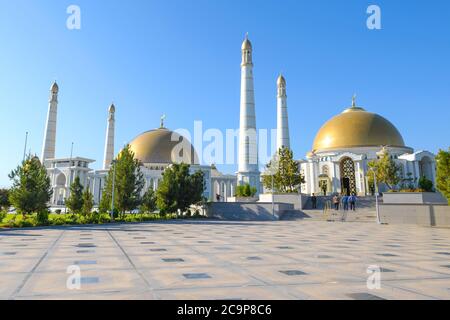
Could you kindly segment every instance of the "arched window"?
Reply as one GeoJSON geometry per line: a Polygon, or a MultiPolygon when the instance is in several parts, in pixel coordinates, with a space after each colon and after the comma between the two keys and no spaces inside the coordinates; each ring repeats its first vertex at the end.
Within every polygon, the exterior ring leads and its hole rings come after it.
{"type": "Polygon", "coordinates": [[[57,186],[62,187],[64,187],[66,184],[66,176],[62,173],[60,173],[57,177],[56,182],[57,186]]]}

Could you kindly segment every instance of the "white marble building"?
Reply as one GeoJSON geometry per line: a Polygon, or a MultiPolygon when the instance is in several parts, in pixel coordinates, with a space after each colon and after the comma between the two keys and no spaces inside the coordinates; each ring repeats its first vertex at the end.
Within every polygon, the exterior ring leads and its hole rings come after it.
{"type": "MultiPolygon", "coordinates": [[[[377,114],[371,113],[357,106],[354,98],[351,106],[325,124],[319,131],[314,141],[312,151],[308,153],[306,159],[299,161],[299,169],[304,175],[306,180],[301,189],[304,194],[321,194],[323,185],[327,194],[338,193],[354,193],[360,195],[370,194],[367,179],[368,163],[377,158],[382,147],[386,148],[395,160],[402,165],[403,176],[408,178],[408,173],[417,181],[422,175],[434,182],[436,169],[435,157],[432,153],[425,151],[416,151],[406,146],[400,133],[391,122],[377,114]]],[[[235,195],[236,186],[247,183],[258,189],[258,194],[264,190],[261,185],[258,156],[258,140],[256,124],[255,96],[253,78],[252,45],[247,35],[242,45],[240,117],[238,155],[238,171],[236,175],[226,175],[219,172],[214,165],[199,165],[196,152],[188,140],[164,127],[163,118],[160,128],[144,132],[130,142],[131,149],[141,163],[146,183],[144,191],[150,187],[157,188],[164,170],[173,163],[185,162],[191,165],[191,171],[200,170],[204,172],[206,189],[204,194],[210,201],[225,201],[235,195]]],[[[83,185],[89,187],[94,196],[95,204],[99,203],[111,163],[117,153],[114,149],[116,107],[112,104],[108,109],[103,165],[101,170],[93,170],[88,167],[95,161],[82,157],[55,159],[55,152],[59,86],[54,82],[51,87],[47,121],[45,130],[42,157],[51,179],[54,191],[51,206],[62,206],[70,191],[70,185],[76,176],[80,177],[83,185]]],[[[289,124],[287,104],[287,90],[286,79],[280,75],[277,80],[277,148],[290,147],[289,124]]]]}
{"type": "MultiPolygon", "coordinates": [[[[369,190],[367,175],[369,169],[368,163],[380,157],[383,147],[397,163],[401,165],[403,178],[411,178],[415,180],[416,186],[420,177],[424,176],[435,183],[436,166],[435,161],[435,155],[427,151],[415,151],[411,148],[406,146],[402,136],[391,122],[379,115],[367,111],[357,106],[354,96],[352,105],[326,123],[318,132],[315,139],[312,151],[307,154],[306,160],[300,161],[301,172],[304,174],[306,182],[302,187],[302,193],[309,194],[323,194],[326,187],[326,194],[356,194],[362,196],[371,194],[373,190],[369,190]]],[[[380,191],[386,191],[386,186],[380,185],[380,191]]]]}
{"type": "MultiPolygon", "coordinates": [[[[213,166],[199,165],[196,152],[189,141],[177,133],[166,129],[161,120],[161,127],[157,129],[148,131],[138,136],[130,142],[130,146],[136,157],[142,164],[141,168],[145,181],[144,192],[150,187],[156,190],[162,178],[163,171],[173,163],[186,163],[191,165],[191,173],[201,170],[204,174],[205,186],[204,196],[211,201],[223,201],[234,192],[236,185],[236,176],[222,174],[213,166]]],[[[89,166],[96,161],[83,157],[55,158],[58,97],[60,87],[54,82],[50,91],[50,100],[43,146],[43,162],[47,169],[53,188],[53,195],[50,205],[54,208],[63,207],[70,194],[70,186],[78,175],[83,186],[89,188],[93,194],[95,205],[99,204],[110,166],[115,156],[114,146],[115,142],[115,117],[116,107],[112,104],[108,109],[107,125],[103,165],[102,170],[92,170],[89,166]]]]}

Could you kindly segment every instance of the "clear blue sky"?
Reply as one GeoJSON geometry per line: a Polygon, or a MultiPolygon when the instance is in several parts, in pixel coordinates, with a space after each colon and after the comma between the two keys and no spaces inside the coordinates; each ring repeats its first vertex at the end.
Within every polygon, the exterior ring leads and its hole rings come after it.
{"type": "MultiPolygon", "coordinates": [[[[28,148],[40,156],[46,116],[49,87],[55,78],[60,86],[57,142],[57,157],[69,156],[71,141],[75,143],[74,154],[95,159],[94,168],[100,168],[103,155],[107,108],[113,100],[117,106],[116,149],[140,133],[158,126],[160,114],[167,114],[166,125],[172,129],[183,128],[192,129],[194,120],[202,120],[205,128],[237,128],[239,119],[240,61],[240,48],[245,32],[249,32],[254,48],[257,124],[259,128],[274,128],[276,124],[276,77],[281,70],[287,78],[292,147],[297,158],[302,158],[311,147],[315,134],[324,122],[350,104],[352,93],[357,92],[359,104],[390,119],[402,133],[407,144],[416,149],[426,149],[433,152],[449,146],[450,102],[450,1],[365,1],[361,0],[283,1],[230,0],[136,1],[49,0],[45,1],[0,0],[0,186],[9,186],[8,174],[22,159],[25,132],[30,131],[28,148]],[[380,5],[382,12],[382,30],[372,31],[366,28],[366,9],[371,4],[380,5]],[[66,28],[66,9],[71,3],[81,7],[81,30],[71,31],[66,28]]],[[[233,172],[235,167],[221,167],[225,172],[233,172]]]]}

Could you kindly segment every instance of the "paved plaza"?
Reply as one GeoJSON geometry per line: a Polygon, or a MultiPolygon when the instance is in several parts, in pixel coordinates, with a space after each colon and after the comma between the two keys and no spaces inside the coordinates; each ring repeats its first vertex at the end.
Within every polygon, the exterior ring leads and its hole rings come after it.
{"type": "Polygon", "coordinates": [[[264,222],[218,222],[214,221],[178,222],[72,227],[0,231],[0,299],[450,299],[450,229],[437,229],[414,226],[380,226],[373,223],[333,223],[309,221],[264,222]],[[373,265],[381,267],[381,289],[368,290],[368,267],[373,265]],[[81,271],[81,289],[68,290],[67,283],[69,266],[79,266],[81,271]]]}

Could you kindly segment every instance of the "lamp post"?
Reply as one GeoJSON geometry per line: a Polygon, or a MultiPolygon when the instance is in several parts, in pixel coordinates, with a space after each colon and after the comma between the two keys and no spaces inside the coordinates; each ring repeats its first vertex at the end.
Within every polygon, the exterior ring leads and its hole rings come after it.
{"type": "Polygon", "coordinates": [[[270,165],[265,174],[266,176],[269,175],[271,176],[271,188],[272,202],[272,216],[275,216],[274,199],[274,177],[278,170],[279,166],[279,157],[277,152],[273,157],[273,158],[270,165]]]}
{"type": "MultiPolygon", "coordinates": [[[[24,148],[23,157],[23,161],[25,161],[26,157],[26,151],[27,147],[28,135],[29,134],[27,130],[26,134],[24,148]]],[[[44,159],[40,160],[43,162],[41,163],[44,163],[44,159]]]]}
{"type": "Polygon", "coordinates": [[[272,216],[275,216],[274,211],[274,174],[272,171],[271,178],[271,186],[272,198],[271,196],[272,200],[272,216]]]}
{"type": "Polygon", "coordinates": [[[376,207],[377,223],[380,224],[381,224],[381,221],[379,209],[378,189],[378,187],[376,175],[376,169],[374,168],[370,168],[370,169],[373,173],[374,179],[375,197],[376,203],[376,207]]]}
{"type": "Polygon", "coordinates": [[[115,187],[116,169],[116,165],[117,161],[115,160],[112,161],[113,169],[113,173],[112,190],[111,208],[110,217],[111,215],[111,222],[115,221],[114,220],[114,206],[115,200],[114,202],[115,194],[115,187]]]}

